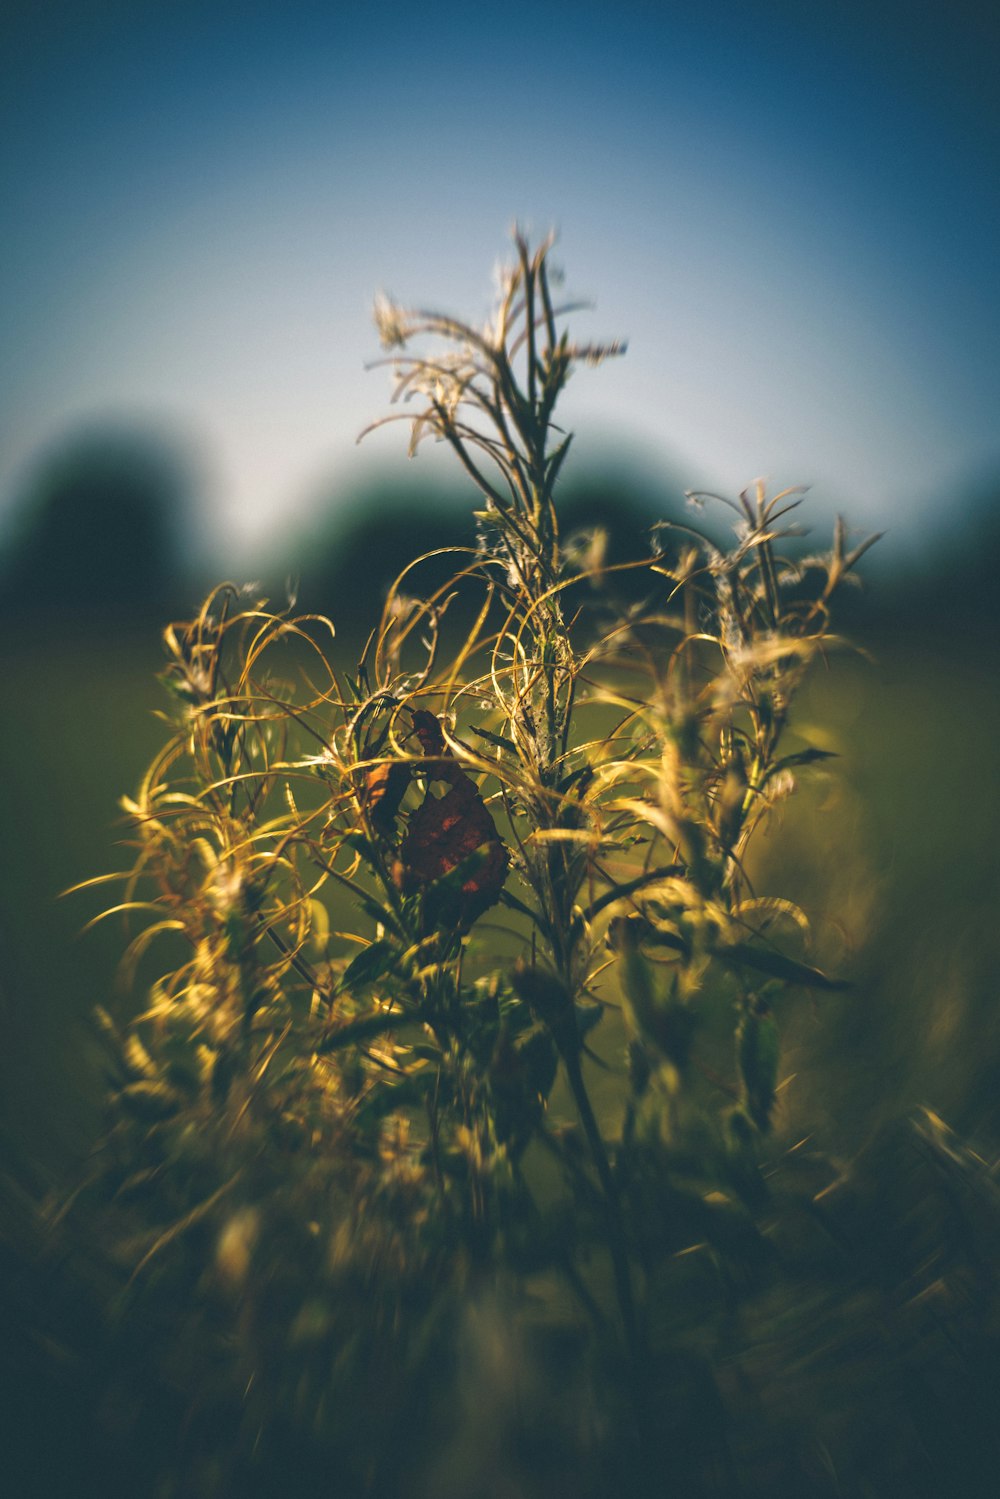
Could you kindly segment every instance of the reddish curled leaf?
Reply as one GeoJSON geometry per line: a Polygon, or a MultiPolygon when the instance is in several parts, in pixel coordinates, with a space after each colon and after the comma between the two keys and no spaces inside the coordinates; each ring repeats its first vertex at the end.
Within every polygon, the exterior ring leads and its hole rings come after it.
{"type": "Polygon", "coordinates": [[[395,819],[410,780],[410,766],[404,761],[388,761],[371,768],[366,775],[364,790],[364,804],[370,823],[375,831],[387,838],[392,836],[395,819]]]}
{"type": "Polygon", "coordinates": [[[410,816],[406,835],[400,848],[403,888],[431,890],[464,864],[469,870],[457,887],[437,890],[428,913],[438,922],[464,929],[498,900],[506,877],[509,857],[492,818],[476,786],[447,749],[438,719],[424,709],[413,712],[415,730],[426,758],[437,762],[425,770],[429,780],[446,781],[451,788],[442,797],[435,796],[429,786],[423,802],[410,816]]]}
{"type": "Polygon", "coordinates": [[[433,767],[433,773],[438,778],[455,783],[468,778],[448,750],[440,723],[436,716],[425,710],[417,709],[412,711],[413,727],[421,746],[423,754],[428,760],[436,759],[439,763],[433,767]]]}
{"type": "Polygon", "coordinates": [[[424,709],[413,709],[411,713],[414,731],[417,735],[425,756],[446,755],[447,751],[442,729],[439,720],[435,715],[424,709]]]}

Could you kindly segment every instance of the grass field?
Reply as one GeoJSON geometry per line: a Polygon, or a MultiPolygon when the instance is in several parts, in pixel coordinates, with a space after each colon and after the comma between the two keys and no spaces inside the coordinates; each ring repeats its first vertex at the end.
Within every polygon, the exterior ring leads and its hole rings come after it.
{"type": "MultiPolygon", "coordinates": [[[[818,946],[826,962],[845,967],[855,980],[853,990],[809,1007],[796,1029],[798,1061],[808,1074],[808,1116],[821,1114],[848,1149],[876,1118],[927,1102],[964,1129],[994,1134],[1000,1125],[995,1086],[1000,1059],[1000,1020],[992,996],[1000,949],[995,919],[1000,881],[990,830],[998,826],[1000,787],[992,769],[1000,736],[1000,701],[991,687],[993,659],[961,642],[915,643],[872,639],[870,659],[842,653],[816,675],[799,708],[796,722],[825,721],[839,758],[828,775],[815,775],[763,852],[785,889],[818,918],[818,946]],[[846,930],[823,922],[834,911],[846,930]]],[[[123,945],[122,924],[112,921],[82,936],[79,930],[101,905],[100,891],[58,898],[77,882],[125,865],[119,797],[131,790],[167,731],[152,715],[166,700],[154,676],[161,660],[155,627],[135,627],[115,639],[85,638],[7,648],[4,670],[11,728],[0,744],[6,855],[0,866],[4,946],[1,980],[5,1013],[4,1126],[9,1140],[43,1159],[67,1160],[86,1148],[97,1126],[96,1054],[89,1039],[89,1014],[98,1002],[123,1015],[142,998],[116,990],[115,970],[123,945]]],[[[807,1085],[800,1075],[788,1102],[807,1085]]]]}

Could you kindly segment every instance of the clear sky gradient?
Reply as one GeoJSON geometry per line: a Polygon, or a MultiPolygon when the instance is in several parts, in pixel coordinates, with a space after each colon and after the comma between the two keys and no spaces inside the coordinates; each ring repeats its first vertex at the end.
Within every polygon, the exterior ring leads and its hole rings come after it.
{"type": "Polygon", "coordinates": [[[386,407],[388,376],[362,369],[379,352],[369,313],[376,290],[480,319],[490,310],[492,270],[515,218],[538,234],[557,226],[568,289],[597,303],[578,323],[582,335],[629,337],[627,359],[575,377],[563,419],[594,436],[579,463],[603,441],[669,467],[687,486],[737,489],[757,476],[811,484],[821,509],[843,509],[856,525],[913,537],[1000,471],[997,350],[1000,345],[1000,24],[986,7],[768,3],[505,5],[143,3],[7,5],[0,43],[0,142],[4,231],[0,241],[0,302],[5,354],[0,399],[0,525],[50,445],[90,423],[133,419],[175,435],[199,455],[210,534],[235,561],[284,532],[321,489],[348,496],[376,466],[405,461],[403,433],[380,433],[356,450],[356,432],[386,407]]]}

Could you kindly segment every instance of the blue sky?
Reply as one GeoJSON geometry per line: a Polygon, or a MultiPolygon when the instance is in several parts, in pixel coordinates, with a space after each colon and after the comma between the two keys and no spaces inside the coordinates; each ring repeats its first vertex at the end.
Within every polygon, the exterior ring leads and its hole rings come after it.
{"type": "Polygon", "coordinates": [[[235,563],[286,532],[321,490],[348,497],[376,467],[405,462],[403,435],[386,431],[356,449],[356,432],[386,407],[388,377],[362,368],[378,351],[369,313],[376,290],[480,319],[489,311],[492,270],[515,218],[539,234],[555,225],[569,290],[596,301],[580,332],[629,337],[627,359],[575,378],[563,418],[581,434],[581,464],[605,445],[669,467],[688,486],[735,490],[759,475],[812,485],[819,512],[842,508],[860,528],[890,528],[902,547],[1000,470],[997,406],[1000,335],[1000,109],[993,98],[1000,55],[999,23],[972,7],[765,3],[470,6],[132,3],[8,6],[0,48],[0,183],[6,223],[0,246],[0,306],[7,354],[0,394],[0,525],[49,445],[90,423],[135,420],[175,436],[197,454],[209,534],[235,563]]]}

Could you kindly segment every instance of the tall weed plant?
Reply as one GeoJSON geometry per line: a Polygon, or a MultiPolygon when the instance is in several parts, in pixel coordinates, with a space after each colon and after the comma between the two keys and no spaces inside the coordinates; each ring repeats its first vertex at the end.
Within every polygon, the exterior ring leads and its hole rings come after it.
{"type": "Polygon", "coordinates": [[[786,892],[758,888],[753,852],[777,807],[827,754],[795,733],[796,692],[831,644],[831,606],[874,538],[852,545],[840,520],[828,553],[788,555],[801,492],[753,485],[736,499],[691,495],[731,523],[728,545],[692,521],[654,526],[647,555],[609,566],[604,531],[562,535],[557,491],[572,440],[557,427],[557,404],[572,373],[619,357],[624,345],[575,341],[547,241],[533,249],[520,234],[488,326],[378,301],[377,324],[411,453],[427,438],[446,443],[481,495],[476,546],[451,551],[452,580],[424,595],[418,557],[392,587],[359,661],[340,659],[333,623],[222,584],[193,619],[166,629],[169,737],[127,807],[135,856],[114,912],[133,924],[125,971],[160,969],[138,1016],[123,1029],[101,1012],[111,1082],[108,1131],[87,1193],[114,1248],[119,1325],[140,1328],[162,1423],[152,1435],[122,1389],[163,1494],[315,1492],[322,1472],[338,1493],[491,1494],[483,1471],[498,1462],[517,1493],[613,1493],[650,1471],[727,1491],[725,1443],[713,1441],[718,1392],[697,1373],[696,1349],[706,1321],[718,1332],[767,1257],[775,1126],[781,1115],[783,1016],[844,983],[810,958],[808,916],[786,892]]]}

